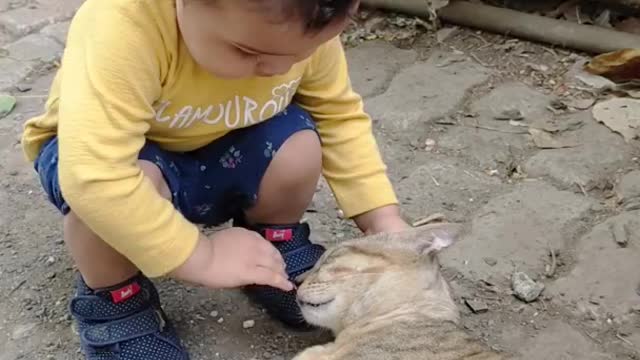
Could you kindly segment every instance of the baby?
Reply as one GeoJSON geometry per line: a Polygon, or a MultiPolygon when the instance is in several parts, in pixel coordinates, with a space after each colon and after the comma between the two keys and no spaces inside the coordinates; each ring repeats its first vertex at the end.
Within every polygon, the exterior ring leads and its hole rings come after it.
{"type": "Polygon", "coordinates": [[[54,80],[44,113],[26,122],[22,145],[28,159],[33,162],[47,197],[63,215],[65,241],[79,271],[70,310],[78,326],[82,348],[87,359],[189,359],[188,354],[161,307],[158,293],[150,279],[165,276],[209,288],[240,288],[282,323],[301,329],[307,326],[295,301],[294,278],[312,268],[325,249],[309,241],[309,225],[299,222],[312,198],[321,174],[326,178],[343,213],[368,234],[399,231],[408,227],[401,217],[394,191],[372,134],[370,117],[363,111],[362,98],[352,90],[339,35],[359,5],[357,0],[87,0],[72,20],[62,64],[54,80]],[[231,220],[233,227],[204,236],[197,225],[217,225],[231,220]]]}

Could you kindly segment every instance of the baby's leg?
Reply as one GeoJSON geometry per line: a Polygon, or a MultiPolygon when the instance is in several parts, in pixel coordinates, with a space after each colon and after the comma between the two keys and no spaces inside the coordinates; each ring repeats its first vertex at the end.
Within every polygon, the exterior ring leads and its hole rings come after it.
{"type": "MultiPolygon", "coordinates": [[[[138,273],[138,269],[126,258],[102,240],[87,227],[71,210],[64,218],[64,236],[65,242],[87,286],[94,289],[105,288],[121,283],[131,278],[138,273]]],[[[158,167],[154,164],[140,159],[139,164],[143,172],[152,182],[163,197],[169,199],[171,195],[168,187],[158,167]]]]}
{"type": "Polygon", "coordinates": [[[321,148],[317,134],[312,130],[303,130],[294,134],[284,142],[267,169],[261,182],[258,192],[258,199],[255,205],[245,213],[249,222],[263,224],[289,224],[298,223],[309,205],[315,192],[321,173],[321,148]]]}
{"type": "MultiPolygon", "coordinates": [[[[94,359],[132,358],[139,359],[148,358],[150,351],[156,359],[186,360],[188,356],[178,337],[175,329],[161,307],[158,293],[153,283],[138,271],[133,264],[94,234],[70,208],[63,199],[58,180],[58,154],[57,139],[53,138],[43,149],[35,164],[42,184],[50,200],[64,215],[64,235],[66,243],[78,267],[81,276],[77,276],[75,293],[70,302],[69,309],[74,319],[80,338],[81,347],[87,358],[94,359]]],[[[153,183],[162,196],[169,198],[171,193],[158,167],[150,162],[140,161],[139,164],[143,172],[153,183]]]]}

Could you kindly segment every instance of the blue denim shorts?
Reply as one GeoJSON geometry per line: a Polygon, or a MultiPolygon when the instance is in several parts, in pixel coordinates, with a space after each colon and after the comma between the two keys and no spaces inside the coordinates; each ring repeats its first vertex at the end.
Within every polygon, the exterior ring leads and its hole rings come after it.
{"type": "MultiPolygon", "coordinates": [[[[172,201],[177,210],[193,223],[213,226],[226,222],[252,206],[256,202],[261,181],[271,161],[284,142],[295,133],[304,130],[318,131],[309,114],[296,104],[292,104],[286,110],[266,121],[249,127],[232,131],[204,147],[188,152],[172,152],[164,150],[154,143],[147,141],[139,155],[139,159],[155,163],[160,169],[172,193],[172,201]]],[[[54,137],[43,146],[34,165],[49,201],[65,215],[70,211],[59,186],[58,173],[58,137],[54,137]]]]}

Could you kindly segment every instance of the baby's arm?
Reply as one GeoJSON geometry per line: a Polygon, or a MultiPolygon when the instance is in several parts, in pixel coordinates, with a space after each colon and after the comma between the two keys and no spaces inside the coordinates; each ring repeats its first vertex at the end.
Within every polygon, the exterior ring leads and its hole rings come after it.
{"type": "Polygon", "coordinates": [[[72,24],[64,57],[64,73],[60,80],[59,127],[59,173],[61,188],[65,199],[78,217],[103,240],[124,255],[149,276],[163,275],[184,262],[195,248],[199,235],[198,229],[175,210],[171,202],[161,197],[137,164],[139,152],[144,144],[149,121],[154,115],[152,104],[161,94],[161,80],[168,67],[167,57],[163,52],[161,36],[151,16],[139,16],[147,10],[145,1],[136,2],[136,6],[119,6],[120,2],[94,1],[79,10],[85,12],[72,24]]]}
{"type": "Polygon", "coordinates": [[[333,191],[338,202],[346,217],[353,218],[361,229],[368,233],[402,230],[408,226],[401,218],[394,190],[386,173],[386,167],[381,158],[377,144],[373,135],[371,118],[364,112],[362,99],[351,87],[345,54],[339,39],[335,38],[320,48],[311,60],[306,73],[301,82],[296,99],[301,105],[310,112],[316,121],[323,145],[323,173],[333,191]]]}

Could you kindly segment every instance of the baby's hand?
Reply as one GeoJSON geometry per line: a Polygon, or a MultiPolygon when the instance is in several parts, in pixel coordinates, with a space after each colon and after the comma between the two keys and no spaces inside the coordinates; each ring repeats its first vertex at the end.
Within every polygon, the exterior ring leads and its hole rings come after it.
{"type": "Polygon", "coordinates": [[[400,232],[409,229],[410,227],[401,217],[399,208],[394,205],[379,208],[359,216],[354,219],[363,232],[368,235],[380,233],[389,233],[400,232]]]}
{"type": "Polygon", "coordinates": [[[229,228],[216,233],[207,238],[202,235],[193,254],[181,267],[172,273],[178,279],[212,288],[232,288],[255,284],[260,285],[266,285],[289,291],[293,289],[293,285],[288,279],[285,269],[285,264],[280,253],[267,241],[257,233],[240,228],[229,228]]]}

